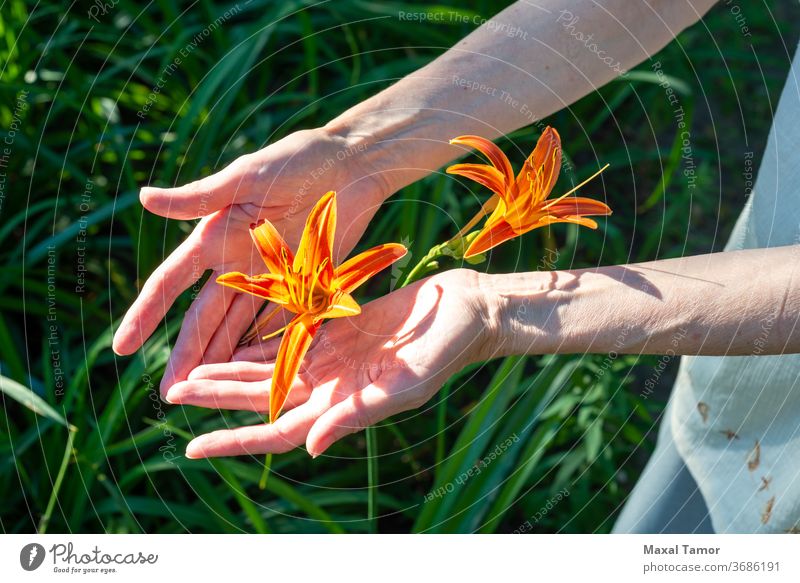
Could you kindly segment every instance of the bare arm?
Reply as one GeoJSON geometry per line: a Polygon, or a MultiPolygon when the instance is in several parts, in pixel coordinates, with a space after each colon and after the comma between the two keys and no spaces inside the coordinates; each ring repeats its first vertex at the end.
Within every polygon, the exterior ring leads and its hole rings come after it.
{"type": "MultiPolygon", "coordinates": [[[[731,252],[596,269],[487,276],[467,269],[445,271],[368,303],[359,317],[330,321],[324,327],[325,341],[312,346],[293,393],[294,408],[272,424],[227,429],[198,437],[188,445],[186,454],[189,458],[287,451],[304,443],[312,457],[320,454],[339,438],[400,412],[423,406],[452,374],[472,363],[506,354],[577,353],[623,353],[733,355],[800,353],[800,286],[800,245],[731,252]]],[[[268,398],[263,386],[272,376],[275,350],[266,345],[244,348],[231,363],[204,365],[194,370],[187,381],[175,385],[167,396],[171,402],[217,408],[265,410],[268,398]]]]}
{"type": "Polygon", "coordinates": [[[494,348],[503,354],[609,352],[659,354],[745,355],[800,353],[800,285],[800,245],[728,252],[628,265],[579,270],[484,276],[484,287],[495,330],[494,348]]]}
{"type": "Polygon", "coordinates": [[[362,150],[373,171],[381,175],[386,183],[386,196],[442,166],[462,152],[448,143],[448,138],[473,133],[492,138],[529,125],[567,106],[659,51],[684,29],[699,20],[716,0],[610,0],[603,2],[588,0],[543,0],[535,3],[521,0],[494,17],[432,63],[330,122],[325,128],[362,150]]]}

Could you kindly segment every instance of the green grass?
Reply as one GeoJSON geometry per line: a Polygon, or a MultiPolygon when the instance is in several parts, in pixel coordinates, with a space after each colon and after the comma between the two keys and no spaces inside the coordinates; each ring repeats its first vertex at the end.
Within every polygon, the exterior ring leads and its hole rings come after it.
{"type": "MultiPolygon", "coordinates": [[[[209,36],[182,63],[143,118],[137,116],[158,78],[183,47],[234,4],[203,0],[191,3],[120,1],[95,23],[82,8],[63,16],[64,4],[46,0],[34,12],[21,0],[0,5],[0,139],[10,138],[18,96],[27,91],[26,108],[13,135],[0,208],[0,390],[0,493],[4,502],[0,522],[3,532],[368,532],[509,532],[521,526],[564,490],[570,492],[534,523],[533,532],[607,532],[653,446],[653,427],[663,407],[664,390],[646,400],[639,395],[656,359],[599,355],[513,358],[462,371],[413,421],[401,415],[370,433],[348,437],[314,462],[302,450],[274,457],[265,490],[259,489],[263,458],[186,461],[181,455],[189,437],[231,423],[255,423],[255,415],[166,406],[157,399],[157,385],[189,297],[187,292],[145,348],[130,358],[116,358],[110,350],[111,331],[145,279],[192,227],[149,215],[137,204],[138,187],[188,182],[295,130],[317,126],[430,60],[471,30],[468,24],[400,23],[396,12],[419,10],[421,5],[353,1],[320,3],[253,0],[209,36]],[[512,435],[514,443],[477,473],[460,478],[512,435]],[[367,448],[379,455],[368,473],[367,448]]],[[[508,245],[490,269],[500,271],[536,269],[548,253],[559,268],[655,259],[721,249],[744,200],[743,156],[752,150],[756,169],[789,61],[780,39],[794,49],[797,6],[787,1],[770,3],[777,21],[759,5],[741,5],[754,36],[743,37],[725,5],[715,7],[703,26],[692,28],[656,57],[671,79],[689,119],[697,178],[694,188],[686,181],[675,119],[649,63],[546,121],[559,129],[579,181],[602,161],[613,165],[589,191],[604,188],[615,214],[596,233],[565,228],[532,233],[508,245]]],[[[475,210],[475,201],[451,177],[433,176],[403,190],[376,216],[376,227],[363,246],[410,236],[417,256],[452,234],[429,200],[464,222],[475,210]]],[[[501,142],[517,165],[539,135],[528,127],[501,142]]],[[[441,2],[445,9],[489,16],[500,7],[487,1],[456,2],[441,2]]]]}

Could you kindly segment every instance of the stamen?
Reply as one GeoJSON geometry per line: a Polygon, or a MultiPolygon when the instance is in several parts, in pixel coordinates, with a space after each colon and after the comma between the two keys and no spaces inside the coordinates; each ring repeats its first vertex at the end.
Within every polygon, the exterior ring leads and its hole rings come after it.
{"type": "Polygon", "coordinates": [[[316,286],[319,281],[319,277],[322,271],[326,266],[328,262],[328,258],[325,258],[320,264],[318,268],[314,274],[309,287],[308,307],[309,311],[313,311],[313,293],[316,286]]]}
{"type": "Polygon", "coordinates": [[[248,343],[258,335],[260,329],[261,329],[281,310],[282,306],[278,305],[273,310],[267,311],[259,315],[248,331],[240,340],[239,345],[243,345],[248,343]]]}
{"type": "Polygon", "coordinates": [[[545,210],[548,208],[564,199],[566,197],[573,193],[599,175],[606,169],[611,165],[607,164],[591,176],[564,194],[546,204],[541,210],[545,210]]]}
{"type": "Polygon", "coordinates": [[[549,184],[551,183],[556,167],[557,151],[555,148],[552,153],[551,160],[550,172],[546,183],[549,184]]]}
{"type": "Polygon", "coordinates": [[[531,195],[531,199],[535,202],[539,202],[539,199],[542,195],[543,187],[543,166],[541,166],[536,169],[536,177],[535,188],[532,188],[531,195]]]}
{"type": "Polygon", "coordinates": [[[269,334],[262,337],[261,339],[262,341],[267,340],[276,336],[283,332],[288,328],[290,324],[288,324],[269,334]]]}
{"type": "Polygon", "coordinates": [[[283,269],[284,269],[287,287],[290,297],[290,301],[294,306],[298,307],[303,304],[298,302],[297,292],[296,288],[297,279],[290,266],[289,267],[288,256],[284,248],[282,252],[283,269]]]}
{"type": "Polygon", "coordinates": [[[450,243],[462,237],[472,229],[482,218],[495,210],[499,203],[500,197],[496,193],[486,201],[476,215],[449,240],[446,243],[450,243]]]}
{"type": "Polygon", "coordinates": [[[307,284],[305,275],[306,271],[305,268],[307,261],[308,256],[307,249],[304,249],[300,251],[302,254],[302,266],[300,271],[298,275],[300,284],[298,292],[298,306],[304,304],[305,300],[305,295],[307,284]]]}

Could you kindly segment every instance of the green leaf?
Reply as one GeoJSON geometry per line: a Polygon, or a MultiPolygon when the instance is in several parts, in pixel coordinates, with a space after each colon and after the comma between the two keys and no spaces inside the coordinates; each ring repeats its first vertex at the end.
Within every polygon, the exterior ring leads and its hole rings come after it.
{"type": "Polygon", "coordinates": [[[5,376],[0,375],[0,392],[18,402],[38,415],[48,418],[64,426],[69,428],[70,426],[66,419],[58,411],[27,387],[5,376]]]}

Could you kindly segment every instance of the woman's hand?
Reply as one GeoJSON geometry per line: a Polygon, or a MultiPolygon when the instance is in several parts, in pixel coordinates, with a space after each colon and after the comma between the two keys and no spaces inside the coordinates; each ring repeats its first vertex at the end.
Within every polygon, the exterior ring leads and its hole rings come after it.
{"type": "MultiPolygon", "coordinates": [[[[481,289],[482,274],[468,270],[451,270],[389,294],[364,306],[360,316],[326,322],[308,353],[287,401],[286,412],[274,423],[221,430],[197,437],[186,448],[188,458],[285,452],[305,443],[309,454],[316,457],[339,439],[398,413],[420,407],[432,397],[450,376],[469,364],[493,357],[495,325],[481,289]]],[[[171,387],[165,397],[171,403],[240,410],[267,411],[269,399],[269,385],[279,338],[262,344],[239,349],[233,362],[198,366],[188,375],[188,379],[171,387]]]]}
{"type": "Polygon", "coordinates": [[[161,384],[162,396],[173,383],[186,379],[187,373],[200,364],[228,361],[261,304],[256,298],[240,295],[214,282],[217,274],[232,271],[255,273],[264,269],[250,239],[248,225],[260,219],[269,219],[292,247],[297,246],[308,211],[321,195],[332,189],[339,191],[338,257],[343,257],[355,246],[378,207],[391,192],[382,176],[369,167],[368,156],[346,140],[322,129],[297,132],[255,153],[241,157],[218,173],[181,187],[171,188],[144,188],[140,194],[142,203],[152,213],[174,219],[201,219],[192,233],[149,278],[115,334],[113,345],[115,352],[123,355],[135,352],[153,332],[177,297],[209,270],[215,271],[187,312],[161,384]]]}

